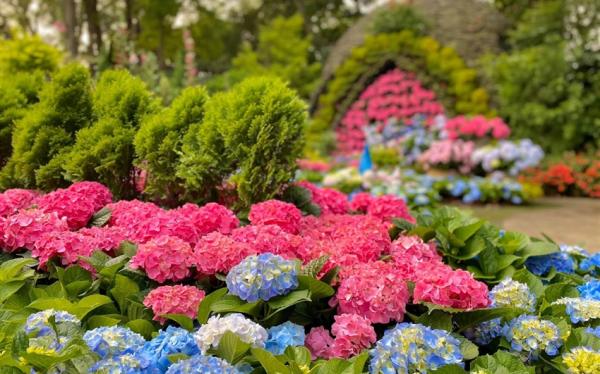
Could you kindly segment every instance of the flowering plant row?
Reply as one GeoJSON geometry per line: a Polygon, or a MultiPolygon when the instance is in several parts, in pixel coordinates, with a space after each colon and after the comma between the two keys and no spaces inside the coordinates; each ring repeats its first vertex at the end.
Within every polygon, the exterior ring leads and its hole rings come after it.
{"type": "Polygon", "coordinates": [[[212,203],[201,207],[191,203],[171,210],[139,201],[113,201],[107,188],[95,182],[83,182],[43,195],[27,190],[10,190],[0,194],[0,249],[0,370],[13,373],[259,373],[467,373],[497,372],[498,368],[526,374],[537,369],[551,372],[596,373],[600,354],[600,279],[600,257],[576,247],[560,246],[513,232],[506,232],[455,209],[444,208],[414,217],[403,200],[390,195],[356,194],[350,201],[344,193],[302,182],[292,188],[304,190],[321,215],[306,215],[293,204],[274,199],[252,205],[247,216],[241,219],[225,206],[212,203]]]}

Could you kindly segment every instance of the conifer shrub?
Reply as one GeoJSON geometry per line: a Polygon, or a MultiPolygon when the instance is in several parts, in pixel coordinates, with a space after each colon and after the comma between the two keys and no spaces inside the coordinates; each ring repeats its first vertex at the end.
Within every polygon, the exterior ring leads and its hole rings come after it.
{"type": "Polygon", "coordinates": [[[29,72],[42,71],[46,73],[53,73],[57,68],[61,55],[60,51],[46,43],[37,35],[24,35],[13,35],[13,37],[8,39],[0,39],[0,76],[10,77],[14,74],[20,72],[29,72]]]}
{"type": "Polygon", "coordinates": [[[301,154],[304,142],[303,133],[306,117],[305,103],[278,78],[260,77],[246,79],[226,93],[220,93],[210,98],[207,103],[203,123],[192,125],[184,138],[182,148],[182,158],[177,170],[177,175],[182,178],[187,189],[201,198],[215,198],[221,188],[230,184],[235,186],[238,208],[248,207],[251,203],[268,199],[280,192],[281,187],[292,179],[296,168],[296,160],[301,154]]]}
{"type": "Polygon", "coordinates": [[[188,87],[172,102],[171,106],[145,119],[135,137],[134,145],[137,158],[136,164],[142,169],[146,170],[147,175],[144,193],[153,199],[169,205],[175,205],[184,193],[182,187],[183,181],[175,175],[175,170],[179,162],[182,139],[192,125],[200,125],[204,116],[204,107],[208,97],[208,93],[204,87],[188,87]]]}
{"type": "Polygon", "coordinates": [[[33,188],[37,187],[36,178],[37,171],[46,165],[66,147],[73,143],[75,132],[92,122],[92,109],[91,82],[89,73],[85,67],[73,64],[66,66],[57,72],[51,82],[45,85],[39,95],[40,101],[28,109],[26,114],[14,124],[12,143],[13,150],[10,158],[0,173],[0,188],[16,187],[33,188]]]}

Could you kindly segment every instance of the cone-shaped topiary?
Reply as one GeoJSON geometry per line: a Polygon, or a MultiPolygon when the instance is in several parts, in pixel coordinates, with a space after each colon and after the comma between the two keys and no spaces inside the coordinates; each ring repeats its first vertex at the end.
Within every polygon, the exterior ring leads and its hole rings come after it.
{"type": "Polygon", "coordinates": [[[206,88],[197,86],[185,89],[173,102],[170,107],[146,119],[142,124],[136,135],[134,144],[137,157],[137,166],[147,171],[147,177],[144,192],[153,198],[169,205],[177,203],[183,192],[181,179],[176,176],[174,172],[179,162],[182,139],[192,124],[200,124],[204,116],[204,106],[208,98],[206,88]]]}
{"type": "Polygon", "coordinates": [[[86,68],[80,65],[71,64],[66,66],[56,73],[52,81],[44,87],[40,94],[40,102],[30,108],[27,114],[15,124],[12,141],[13,153],[0,174],[0,187],[4,188],[13,187],[36,188],[36,174],[39,169],[44,166],[65,147],[73,143],[73,133],[92,122],[92,102],[90,90],[90,76],[86,68]]]}
{"type": "Polygon", "coordinates": [[[303,133],[306,117],[305,104],[298,98],[297,94],[277,78],[260,77],[246,79],[228,92],[215,95],[207,102],[205,116],[202,124],[191,126],[183,141],[181,162],[177,170],[177,175],[183,179],[188,190],[205,198],[215,196],[219,189],[228,183],[234,183],[237,193],[237,207],[246,207],[255,202],[272,198],[280,189],[282,185],[292,179],[296,166],[296,159],[300,156],[304,142],[303,133]]]}
{"type": "Polygon", "coordinates": [[[111,70],[103,73],[97,85],[94,97],[94,112],[98,119],[91,127],[80,130],[77,134],[75,143],[71,149],[67,150],[68,156],[63,156],[65,161],[61,163],[67,179],[71,181],[91,180],[100,182],[109,187],[115,196],[123,198],[133,197],[135,193],[135,187],[133,177],[133,166],[134,152],[133,141],[137,127],[146,116],[157,111],[159,107],[158,101],[148,89],[144,82],[124,70],[111,70]]]}

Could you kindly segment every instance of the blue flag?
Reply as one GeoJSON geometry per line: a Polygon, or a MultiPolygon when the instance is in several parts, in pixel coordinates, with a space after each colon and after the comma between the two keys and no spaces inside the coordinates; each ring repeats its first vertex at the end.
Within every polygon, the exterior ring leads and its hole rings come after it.
{"type": "Polygon", "coordinates": [[[362,176],[365,172],[372,169],[372,163],[369,146],[368,144],[365,144],[365,146],[362,154],[360,159],[359,168],[359,172],[362,176]]]}

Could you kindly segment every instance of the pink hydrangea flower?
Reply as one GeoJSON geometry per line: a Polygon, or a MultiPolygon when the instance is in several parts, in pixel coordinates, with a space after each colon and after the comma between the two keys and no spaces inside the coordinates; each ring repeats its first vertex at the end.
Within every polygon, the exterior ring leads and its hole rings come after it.
{"type": "Polygon", "coordinates": [[[236,241],[249,244],[253,248],[259,253],[270,252],[281,256],[287,259],[301,258],[301,254],[304,242],[301,236],[291,234],[283,230],[280,226],[272,225],[249,225],[235,229],[230,236],[236,241]]]}
{"type": "Polygon", "coordinates": [[[213,275],[217,273],[228,273],[231,268],[236,265],[249,255],[257,254],[259,252],[254,248],[246,243],[235,241],[234,239],[219,232],[213,232],[201,238],[196,245],[194,249],[197,263],[197,268],[204,274],[209,275],[213,275]]]}
{"type": "Polygon", "coordinates": [[[388,223],[391,223],[393,218],[399,218],[407,220],[408,222],[415,223],[416,221],[410,214],[407,206],[404,200],[395,196],[389,195],[386,195],[375,198],[367,208],[367,214],[380,219],[388,223]]]}
{"type": "Polygon", "coordinates": [[[413,294],[413,299],[414,303],[427,302],[446,307],[468,310],[487,307],[489,303],[488,293],[488,289],[485,283],[475,280],[469,272],[460,269],[454,270],[447,265],[436,263],[422,263],[417,268],[417,277],[413,294]]]}
{"type": "Polygon", "coordinates": [[[163,211],[160,207],[154,204],[135,200],[128,201],[124,200],[117,201],[106,206],[111,212],[111,216],[108,223],[109,226],[118,226],[127,229],[139,222],[144,221],[145,219],[153,217],[163,211]]]}
{"type": "Polygon", "coordinates": [[[328,359],[331,357],[331,347],[333,344],[334,338],[329,334],[331,333],[322,326],[312,328],[306,336],[305,341],[305,345],[311,353],[313,359],[321,358],[328,359]]]}
{"type": "Polygon", "coordinates": [[[0,194],[0,217],[5,217],[11,215],[15,213],[21,209],[30,207],[35,198],[37,198],[38,194],[36,191],[24,189],[9,189],[0,194]]]}
{"type": "Polygon", "coordinates": [[[417,274],[417,266],[422,263],[435,263],[442,264],[442,258],[437,252],[435,242],[425,243],[419,236],[407,236],[401,235],[391,244],[390,253],[395,267],[400,273],[403,278],[415,281],[417,274]]]}
{"type": "Polygon", "coordinates": [[[235,214],[225,206],[215,203],[209,203],[201,207],[195,204],[188,203],[175,210],[181,215],[187,217],[192,221],[200,237],[215,231],[225,234],[230,234],[233,230],[239,226],[239,221],[235,214]]]}
{"type": "Polygon", "coordinates": [[[40,268],[44,268],[49,260],[55,257],[60,258],[62,265],[69,265],[78,262],[80,256],[90,256],[93,250],[91,243],[86,237],[77,232],[67,231],[49,231],[41,235],[34,244],[31,252],[33,257],[38,259],[40,268]]]}
{"type": "Polygon", "coordinates": [[[85,226],[96,211],[96,208],[93,196],[87,196],[74,193],[66,189],[59,189],[39,197],[34,201],[38,208],[44,212],[49,213],[55,212],[60,217],[65,217],[68,225],[71,230],[76,230],[85,226]]]}
{"type": "Polygon", "coordinates": [[[351,210],[357,212],[366,213],[368,208],[374,200],[374,197],[369,193],[365,192],[361,192],[354,195],[351,202],[350,201],[350,206],[351,210]]]}
{"type": "Polygon", "coordinates": [[[277,200],[270,200],[252,205],[248,217],[250,222],[254,225],[277,225],[287,232],[293,234],[297,234],[299,230],[299,226],[302,218],[302,213],[295,205],[277,200]]]}
{"type": "Polygon", "coordinates": [[[136,243],[145,243],[155,238],[163,236],[170,236],[179,238],[192,245],[196,243],[200,236],[198,231],[192,220],[176,210],[164,211],[166,210],[158,210],[153,216],[134,223],[127,228],[127,235],[128,239],[136,243]]]}
{"type": "Polygon", "coordinates": [[[8,217],[2,221],[0,244],[6,251],[11,252],[21,248],[29,249],[33,249],[34,243],[44,234],[48,232],[63,231],[67,231],[69,228],[67,224],[66,219],[58,217],[57,213],[45,213],[38,209],[30,209],[28,210],[21,210],[17,213],[8,217]]]}
{"type": "Polygon", "coordinates": [[[153,311],[154,315],[153,319],[163,324],[167,321],[162,316],[168,314],[183,314],[193,319],[196,318],[199,305],[205,296],[205,292],[193,286],[176,285],[174,286],[160,286],[151,291],[145,298],[143,302],[145,306],[149,308],[153,311]]]}
{"type": "Polygon", "coordinates": [[[405,309],[409,299],[409,293],[405,281],[397,272],[391,264],[378,261],[372,263],[356,265],[342,270],[340,275],[341,281],[335,297],[332,301],[332,305],[337,302],[339,312],[356,314],[367,319],[373,323],[388,323],[392,321],[403,321],[405,309]]]}
{"type": "Polygon", "coordinates": [[[369,320],[358,315],[354,314],[341,314],[334,317],[335,321],[332,326],[332,332],[335,337],[330,349],[330,354],[332,357],[345,358],[349,358],[358,354],[363,350],[371,347],[376,341],[376,333],[369,320]]]}
{"type": "Polygon", "coordinates": [[[111,252],[119,247],[122,241],[126,240],[126,235],[125,230],[119,227],[92,227],[88,228],[83,228],[77,232],[83,235],[90,244],[94,250],[100,250],[106,252],[111,252]]]}
{"type": "Polygon", "coordinates": [[[84,181],[82,182],[77,182],[68,187],[67,189],[70,193],[75,194],[87,197],[85,198],[92,201],[94,211],[99,210],[107,204],[111,203],[112,199],[112,195],[109,189],[105,186],[97,182],[89,181],[84,181]]]}
{"type": "Polygon", "coordinates": [[[148,277],[161,283],[168,280],[173,281],[179,281],[191,275],[190,268],[195,265],[193,251],[189,244],[179,238],[167,236],[161,236],[139,246],[137,252],[131,261],[131,267],[135,269],[141,268],[145,271],[148,277]]]}
{"type": "Polygon", "coordinates": [[[339,191],[331,188],[320,188],[309,182],[305,181],[301,181],[297,183],[311,192],[312,201],[321,208],[321,214],[345,214],[351,209],[346,195],[339,191]]]}

